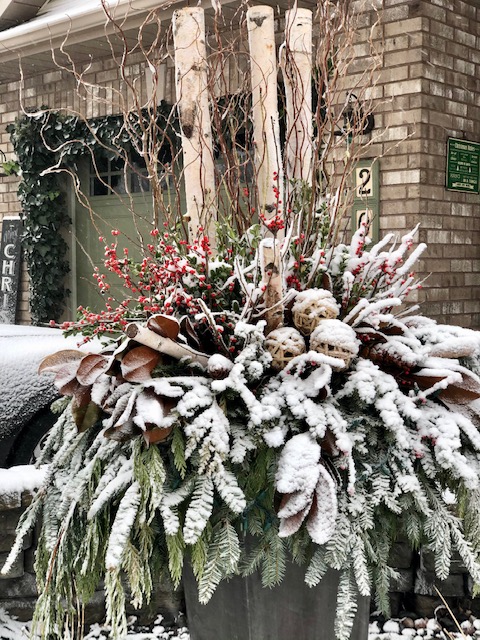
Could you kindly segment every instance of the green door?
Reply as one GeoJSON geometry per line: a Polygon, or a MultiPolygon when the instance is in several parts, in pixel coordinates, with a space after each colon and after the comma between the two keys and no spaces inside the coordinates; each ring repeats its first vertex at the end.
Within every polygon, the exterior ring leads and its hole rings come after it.
{"type": "Polygon", "coordinates": [[[97,163],[100,175],[96,176],[87,162],[80,170],[80,179],[84,193],[88,196],[89,208],[78,203],[75,210],[76,304],[96,310],[102,310],[105,305],[97,283],[93,276],[95,266],[102,273],[107,273],[107,280],[111,286],[109,294],[119,301],[123,300],[127,292],[118,276],[108,273],[104,265],[105,255],[105,245],[109,245],[114,241],[117,245],[117,255],[120,260],[124,257],[124,248],[128,249],[129,255],[133,260],[141,260],[142,246],[151,241],[150,232],[153,228],[151,194],[148,188],[148,182],[137,175],[126,174],[118,161],[105,160],[97,163]],[[124,183],[126,178],[130,183],[127,193],[124,183]]]}

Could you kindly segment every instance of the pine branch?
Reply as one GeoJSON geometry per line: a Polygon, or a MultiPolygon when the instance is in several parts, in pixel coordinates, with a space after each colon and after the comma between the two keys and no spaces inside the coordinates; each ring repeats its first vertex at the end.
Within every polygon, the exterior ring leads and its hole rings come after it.
{"type": "Polygon", "coordinates": [[[115,569],[121,565],[132,527],[136,518],[141,498],[140,485],[135,481],[127,490],[124,495],[119,504],[115,519],[112,525],[106,553],[105,563],[107,570],[111,570],[115,569]]]}
{"type": "Polygon", "coordinates": [[[213,499],[214,487],[212,479],[206,476],[198,476],[195,482],[195,489],[186,513],[183,533],[186,544],[193,544],[197,541],[205,527],[212,513],[213,507],[213,499]]]}
{"type": "Polygon", "coordinates": [[[324,547],[320,547],[315,552],[307,568],[305,576],[305,582],[311,587],[318,585],[325,575],[328,569],[328,566],[325,560],[325,554],[326,552],[324,547]]]}
{"type": "Polygon", "coordinates": [[[168,562],[169,572],[175,588],[178,588],[182,577],[185,544],[181,530],[179,529],[175,535],[165,535],[168,553],[168,562]]]}
{"type": "Polygon", "coordinates": [[[212,541],[209,545],[205,564],[199,583],[199,601],[204,604],[209,601],[220,581],[225,577],[232,574],[236,571],[240,557],[240,547],[238,537],[232,525],[228,521],[217,524],[214,528],[212,541]]]}
{"type": "Polygon", "coordinates": [[[352,577],[351,572],[348,570],[341,573],[337,596],[337,603],[335,623],[334,627],[335,631],[335,636],[337,640],[349,640],[352,630],[356,612],[358,607],[357,600],[357,595],[352,577]]]}

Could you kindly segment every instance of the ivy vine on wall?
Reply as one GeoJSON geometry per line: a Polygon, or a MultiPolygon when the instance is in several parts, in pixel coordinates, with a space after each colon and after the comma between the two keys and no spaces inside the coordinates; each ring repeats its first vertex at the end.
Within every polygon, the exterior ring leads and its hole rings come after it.
{"type": "Polygon", "coordinates": [[[42,173],[56,162],[56,154],[48,149],[41,132],[49,137],[50,128],[57,126],[56,117],[46,112],[39,115],[32,115],[26,114],[16,119],[15,123],[7,127],[18,159],[20,181],[18,195],[21,204],[24,229],[22,239],[22,246],[30,279],[30,307],[33,324],[37,324],[59,318],[64,308],[69,292],[63,283],[69,271],[67,256],[68,246],[61,232],[70,224],[64,194],[60,191],[56,175],[42,173]]]}

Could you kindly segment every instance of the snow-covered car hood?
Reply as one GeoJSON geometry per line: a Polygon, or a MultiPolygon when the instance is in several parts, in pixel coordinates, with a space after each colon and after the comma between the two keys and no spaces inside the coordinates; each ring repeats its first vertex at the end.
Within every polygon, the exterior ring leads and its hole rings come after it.
{"type": "Polygon", "coordinates": [[[41,409],[45,407],[57,397],[58,393],[52,383],[53,375],[37,375],[38,365],[44,357],[59,350],[77,348],[78,338],[73,337],[65,338],[60,330],[48,328],[0,324],[0,440],[11,435],[29,420],[41,409]]]}

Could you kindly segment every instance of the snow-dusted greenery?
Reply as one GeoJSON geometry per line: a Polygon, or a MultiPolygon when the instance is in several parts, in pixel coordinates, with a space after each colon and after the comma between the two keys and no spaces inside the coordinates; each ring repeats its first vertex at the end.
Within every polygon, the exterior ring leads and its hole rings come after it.
{"type": "MultiPolygon", "coordinates": [[[[42,523],[35,567],[41,589],[35,618],[44,637],[61,637],[76,612],[78,601],[87,601],[104,578],[108,619],[116,638],[126,633],[124,576],[136,607],[147,601],[159,576],[169,576],[176,587],[181,581],[183,563],[190,562],[198,582],[200,600],[206,603],[221,580],[233,574],[261,571],[263,586],[272,587],[283,579],[289,559],[305,566],[306,584],[316,585],[330,567],[339,571],[337,639],[348,639],[359,595],[374,595],[379,607],[388,610],[388,584],[395,571],[389,565],[389,552],[397,536],[406,536],[414,548],[424,543],[435,553],[437,577],[446,578],[456,548],[475,581],[480,584],[479,541],[480,479],[480,435],[471,401],[480,395],[480,381],[477,375],[480,334],[469,330],[438,325],[404,307],[405,297],[419,285],[410,269],[424,247],[411,251],[414,234],[407,234],[397,245],[390,235],[367,251],[362,228],[347,246],[320,247],[310,256],[296,256],[296,238],[283,254],[286,289],[283,325],[294,330],[291,310],[298,290],[320,291],[315,301],[326,300],[340,325],[349,325],[346,356],[341,355],[343,331],[332,331],[332,351],[313,350],[309,335],[303,336],[305,352],[290,358],[282,370],[273,369],[266,339],[265,283],[259,270],[260,259],[240,248],[209,264],[208,246],[184,248],[160,241],[156,259],[157,290],[150,292],[161,314],[149,319],[147,347],[141,332],[132,338],[120,338],[101,354],[84,355],[69,351],[47,360],[42,369],[55,371],[58,387],[73,400],[62,400],[58,421],[46,444],[42,462],[50,462],[48,476],[18,528],[23,537],[39,515],[42,523]],[[180,346],[190,349],[191,356],[180,360],[168,354],[180,346]],[[254,551],[244,553],[245,535],[253,537],[254,551]],[[163,355],[151,347],[155,338],[163,355]]],[[[19,541],[7,565],[21,546],[19,541]]]]}

